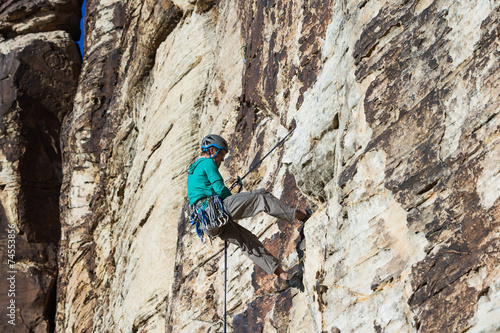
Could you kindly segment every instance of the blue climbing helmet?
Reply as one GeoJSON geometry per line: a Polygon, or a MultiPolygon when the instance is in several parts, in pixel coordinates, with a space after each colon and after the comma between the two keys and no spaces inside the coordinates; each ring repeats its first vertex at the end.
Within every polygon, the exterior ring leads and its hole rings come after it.
{"type": "Polygon", "coordinates": [[[229,152],[228,144],[227,144],[226,140],[221,137],[221,136],[213,134],[208,135],[202,139],[201,144],[201,150],[204,152],[208,151],[211,147],[214,147],[218,149],[217,153],[214,156],[221,150],[226,150],[226,152],[229,152]]]}

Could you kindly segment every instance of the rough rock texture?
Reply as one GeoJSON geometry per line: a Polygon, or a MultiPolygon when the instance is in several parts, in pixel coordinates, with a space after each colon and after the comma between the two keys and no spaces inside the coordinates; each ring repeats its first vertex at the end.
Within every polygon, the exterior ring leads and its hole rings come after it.
{"type": "MultiPolygon", "coordinates": [[[[76,31],[80,14],[74,14],[70,21],[51,18],[48,26],[29,24],[27,19],[33,12],[20,1],[7,1],[0,5],[0,33],[6,35],[0,39],[0,210],[1,225],[0,244],[2,256],[2,265],[0,284],[1,321],[0,330],[4,332],[46,332],[55,330],[57,254],[61,230],[59,215],[59,198],[62,175],[62,159],[59,139],[62,120],[71,110],[80,72],[81,58],[77,46],[66,31],[48,31],[59,28],[76,31]],[[6,315],[11,312],[6,308],[11,300],[15,300],[15,326],[8,323],[12,318],[6,315]],[[29,29],[14,30],[21,35],[11,34],[8,26],[13,23],[30,25],[29,29]],[[7,242],[8,230],[15,230],[15,244],[7,242]],[[8,256],[7,246],[11,251],[15,249],[15,257],[8,256]],[[15,276],[15,283],[8,283],[7,277],[15,276]]],[[[77,8],[75,0],[72,5],[77,8]]]]}
{"type": "Polygon", "coordinates": [[[80,36],[80,24],[82,0],[4,0],[0,6],[0,33],[8,38],[31,33],[56,31],[59,30],[68,32],[72,36],[73,40],[78,40],[80,36]]]}
{"type": "Polygon", "coordinates": [[[74,108],[63,125],[63,178],[61,202],[62,229],[59,265],[57,331],[162,332],[221,332],[223,313],[223,242],[201,244],[187,221],[186,188],[187,168],[197,157],[199,139],[211,132],[228,137],[233,150],[221,170],[228,181],[245,172],[295,125],[295,133],[245,181],[246,189],[264,187],[290,204],[303,207],[308,203],[317,210],[305,226],[298,222],[290,224],[262,215],[240,222],[258,235],[287,269],[304,271],[304,289],[273,292],[274,279],[255,266],[234,247],[229,246],[228,297],[229,331],[242,332],[487,332],[500,330],[500,289],[499,240],[500,196],[499,3],[492,1],[417,0],[309,1],[250,1],[88,0],[86,52],[74,108]]]}

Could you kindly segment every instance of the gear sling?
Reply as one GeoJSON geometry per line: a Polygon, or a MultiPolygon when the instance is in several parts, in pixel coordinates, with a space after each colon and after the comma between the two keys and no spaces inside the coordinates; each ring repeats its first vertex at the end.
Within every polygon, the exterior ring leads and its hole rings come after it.
{"type": "Polygon", "coordinates": [[[224,226],[230,220],[230,215],[225,207],[222,199],[218,195],[214,195],[205,200],[199,200],[198,202],[191,206],[190,224],[195,226],[197,233],[203,243],[203,238],[205,231],[224,226]],[[202,205],[207,201],[207,206],[205,209],[202,205]]]}

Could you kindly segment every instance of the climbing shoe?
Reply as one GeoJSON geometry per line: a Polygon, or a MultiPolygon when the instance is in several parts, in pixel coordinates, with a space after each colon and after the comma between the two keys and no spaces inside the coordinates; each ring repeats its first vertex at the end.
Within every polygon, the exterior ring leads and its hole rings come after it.
{"type": "Polygon", "coordinates": [[[279,293],[280,293],[286,290],[290,287],[288,283],[288,280],[277,280],[274,285],[274,292],[279,293]]]}
{"type": "Polygon", "coordinates": [[[302,290],[304,289],[303,283],[302,281],[303,275],[301,270],[300,270],[295,273],[291,274],[289,272],[288,276],[287,281],[286,281],[289,287],[296,288],[302,290]]]}
{"type": "Polygon", "coordinates": [[[304,290],[304,288],[302,280],[302,273],[303,272],[299,271],[298,272],[291,274],[293,273],[287,273],[287,280],[277,280],[274,286],[275,291],[279,293],[284,291],[288,289],[289,288],[296,288],[302,291],[304,290]]]}

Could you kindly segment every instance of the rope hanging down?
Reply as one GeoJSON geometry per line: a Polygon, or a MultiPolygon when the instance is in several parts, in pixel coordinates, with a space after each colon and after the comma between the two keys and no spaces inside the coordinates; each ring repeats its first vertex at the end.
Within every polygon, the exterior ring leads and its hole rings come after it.
{"type": "MultiPolygon", "coordinates": [[[[232,184],[229,190],[231,190],[237,185],[239,185],[238,193],[241,192],[243,185],[242,180],[246,177],[255,169],[261,164],[263,160],[267,157],[289,137],[296,127],[294,127],[290,132],[269,151],[266,155],[250,168],[250,170],[241,178],[238,176],[237,180],[232,184]]],[[[224,272],[224,328],[223,332],[226,333],[226,328],[227,306],[227,251],[228,243],[226,240],[224,243],[224,255],[225,259],[224,272]]]]}
{"type": "Polygon", "coordinates": [[[224,281],[224,333],[226,333],[226,327],[227,307],[227,251],[228,243],[226,240],[224,243],[224,252],[225,262],[224,281]]]}

